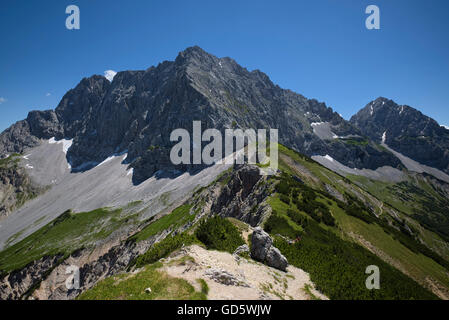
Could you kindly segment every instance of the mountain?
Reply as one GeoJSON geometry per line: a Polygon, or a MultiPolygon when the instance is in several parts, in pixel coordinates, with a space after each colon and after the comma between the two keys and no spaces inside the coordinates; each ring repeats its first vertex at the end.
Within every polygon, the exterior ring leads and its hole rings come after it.
{"type": "Polygon", "coordinates": [[[449,130],[439,125],[436,121],[417,110],[409,106],[396,104],[394,101],[382,97],[373,101],[367,105],[349,120],[354,126],[358,127],[362,134],[377,142],[383,142],[394,150],[420,163],[441,170],[449,175],[449,130]]]}
{"type": "Polygon", "coordinates": [[[329,155],[349,167],[374,169],[387,165],[398,167],[400,163],[397,158],[370,141],[365,144],[349,144],[337,137],[360,137],[360,131],[323,103],[308,99],[289,90],[285,90],[273,84],[265,74],[257,70],[250,72],[229,58],[218,58],[197,47],[191,47],[180,53],[174,62],[167,61],[143,71],[131,71],[119,72],[111,83],[101,75],[84,79],[76,87],[65,94],[55,111],[31,112],[27,119],[16,124],[0,135],[0,153],[21,152],[26,148],[37,145],[40,139],[52,138],[74,140],[67,155],[73,171],[86,170],[115,154],[126,151],[128,155],[127,162],[133,169],[133,181],[137,184],[147,179],[160,169],[173,170],[168,154],[173,143],[168,140],[173,129],[182,128],[192,131],[193,120],[202,120],[203,129],[212,128],[220,130],[227,128],[279,128],[279,138],[281,143],[307,155],[329,155]]]}
{"type": "MultiPolygon", "coordinates": [[[[443,167],[439,169],[394,146],[395,128],[386,121],[374,121],[377,107],[391,104],[390,117],[397,117],[393,103],[383,99],[362,110],[349,123],[325,104],[277,86],[261,71],[248,71],[229,58],[218,58],[197,47],[191,47],[180,53],[174,61],[167,61],[143,71],[120,71],[111,82],[102,76],[87,77],[65,95],[55,110],[35,111],[0,134],[0,257],[0,299],[188,299],[253,297],[260,299],[449,299],[449,181],[443,167]],[[168,140],[173,129],[184,128],[191,131],[194,120],[201,120],[204,128],[230,128],[279,129],[279,170],[263,176],[258,165],[214,165],[198,168],[172,166],[168,154],[173,143],[168,140]],[[377,265],[381,271],[381,291],[366,288],[366,266],[377,265]],[[79,267],[80,287],[67,288],[67,270],[79,267]]],[[[445,131],[438,132],[433,120],[413,116],[424,123],[425,140],[445,151],[445,131]]],[[[413,132],[419,124],[407,118],[402,123],[402,131],[413,132]]]]}

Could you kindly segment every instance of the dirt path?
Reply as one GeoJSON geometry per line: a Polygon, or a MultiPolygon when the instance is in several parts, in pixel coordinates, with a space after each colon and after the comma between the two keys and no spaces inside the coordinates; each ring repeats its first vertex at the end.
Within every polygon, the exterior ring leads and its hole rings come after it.
{"type": "Polygon", "coordinates": [[[163,270],[172,276],[185,279],[200,291],[200,285],[197,279],[203,279],[209,287],[208,299],[228,300],[233,299],[247,300],[252,299],[284,299],[307,300],[315,298],[328,299],[316,290],[307,272],[289,265],[287,273],[274,269],[249,259],[236,257],[228,253],[208,250],[196,245],[183,249],[174,256],[165,260],[163,270]]]}

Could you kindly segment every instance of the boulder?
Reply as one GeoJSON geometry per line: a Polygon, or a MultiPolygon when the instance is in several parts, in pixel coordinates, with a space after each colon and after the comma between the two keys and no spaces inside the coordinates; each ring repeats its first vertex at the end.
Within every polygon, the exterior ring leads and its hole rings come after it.
{"type": "Polygon", "coordinates": [[[251,257],[259,261],[264,262],[268,251],[269,249],[272,245],[272,240],[270,236],[260,228],[256,228],[253,233],[252,236],[252,244],[251,257]]]}
{"type": "Polygon", "coordinates": [[[276,247],[272,246],[271,246],[267,253],[265,263],[266,261],[266,264],[274,268],[284,271],[286,271],[288,265],[288,261],[287,260],[276,247]]]}
{"type": "Polygon", "coordinates": [[[235,256],[238,256],[246,252],[249,252],[250,251],[248,245],[245,244],[240,246],[234,251],[233,255],[235,256]]]}
{"type": "Polygon", "coordinates": [[[252,236],[252,240],[251,257],[256,260],[264,263],[271,267],[284,271],[286,271],[288,264],[287,259],[282,255],[278,249],[273,246],[273,241],[271,237],[264,231],[259,227],[254,230],[252,236]]]}

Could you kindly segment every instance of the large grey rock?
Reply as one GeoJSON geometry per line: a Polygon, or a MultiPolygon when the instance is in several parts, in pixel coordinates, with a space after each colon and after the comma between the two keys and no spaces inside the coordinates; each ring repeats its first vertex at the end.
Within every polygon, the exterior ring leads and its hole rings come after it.
{"type": "Polygon", "coordinates": [[[278,249],[273,246],[273,241],[269,234],[264,231],[259,227],[253,231],[251,243],[252,244],[251,253],[251,257],[254,259],[264,263],[271,267],[276,268],[285,272],[288,265],[287,259],[282,255],[278,249]]]}
{"type": "Polygon", "coordinates": [[[265,262],[266,257],[268,252],[272,245],[272,240],[270,236],[260,228],[256,228],[253,233],[252,236],[251,245],[252,243],[251,257],[259,261],[264,262],[265,262]]]}
{"type": "Polygon", "coordinates": [[[268,251],[265,258],[266,264],[272,267],[280,270],[285,271],[288,265],[288,263],[287,259],[283,256],[279,250],[273,246],[271,246],[268,251]]]}

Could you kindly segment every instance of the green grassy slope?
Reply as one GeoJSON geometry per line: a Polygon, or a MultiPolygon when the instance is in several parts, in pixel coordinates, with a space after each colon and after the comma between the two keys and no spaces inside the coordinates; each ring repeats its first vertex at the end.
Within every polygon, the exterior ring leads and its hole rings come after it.
{"type": "Polygon", "coordinates": [[[78,298],[78,300],[205,300],[207,297],[207,290],[202,283],[203,289],[201,292],[195,291],[194,287],[185,280],[172,277],[157,268],[163,266],[159,263],[144,267],[144,270],[136,274],[123,274],[111,277],[104,280],[99,283],[93,288],[82,294],[78,298]],[[146,292],[146,288],[151,288],[151,292],[146,292]]]}
{"type": "Polygon", "coordinates": [[[112,210],[105,208],[89,212],[75,213],[68,211],[64,213],[56,219],[37,231],[15,244],[0,252],[0,267],[1,273],[8,272],[22,268],[31,262],[39,259],[45,256],[54,256],[59,255],[68,256],[74,251],[78,250],[85,247],[94,245],[96,241],[107,238],[114,230],[116,230],[125,223],[129,223],[133,216],[121,217],[122,209],[112,210]]]}
{"type": "Polygon", "coordinates": [[[270,203],[277,218],[270,218],[264,227],[273,234],[281,234],[290,238],[303,237],[308,234],[307,229],[302,226],[302,219],[307,218],[320,226],[319,230],[329,231],[340,239],[361,244],[373,252],[384,261],[394,266],[426,287],[430,287],[430,282],[436,282],[445,289],[449,288],[448,261],[437,252],[420,243],[419,238],[430,242],[439,237],[434,233],[424,228],[412,219],[398,221],[388,215],[381,202],[370,193],[354,184],[348,179],[328,170],[312,160],[280,145],[280,168],[285,174],[280,179],[282,184],[288,184],[287,188],[277,188],[278,193],[270,198],[270,203]],[[330,186],[345,198],[346,205],[325,190],[330,186]],[[400,224],[404,221],[413,229],[412,235],[400,224]],[[291,176],[299,177],[305,184],[297,183],[291,176]],[[300,227],[305,229],[302,233],[300,227]]]}

